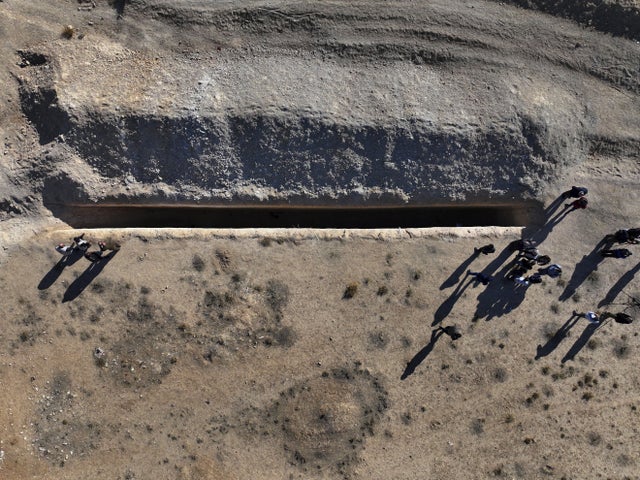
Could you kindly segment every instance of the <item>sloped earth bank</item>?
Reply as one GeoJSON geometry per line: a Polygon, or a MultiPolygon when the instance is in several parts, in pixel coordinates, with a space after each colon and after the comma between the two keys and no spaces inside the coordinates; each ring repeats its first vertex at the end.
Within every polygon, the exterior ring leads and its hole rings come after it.
{"type": "MultiPolygon", "coordinates": [[[[52,209],[61,204],[98,202],[335,205],[428,205],[435,202],[486,203],[538,198],[569,166],[582,164],[592,152],[607,151],[622,159],[635,155],[639,146],[639,45],[633,41],[605,35],[553,17],[490,2],[423,2],[306,4],[178,2],[122,2],[119,16],[105,4],[93,8],[62,2],[44,6],[7,2],[4,29],[15,33],[10,53],[12,100],[5,108],[28,119],[16,145],[10,136],[6,152],[8,174],[15,185],[42,193],[44,205],[52,209]],[[68,23],[76,29],[72,39],[59,38],[62,25],[68,23]],[[38,22],[26,23],[37,12],[38,22]]],[[[6,216],[36,209],[40,196],[31,207],[17,192],[6,204],[6,216]]]]}

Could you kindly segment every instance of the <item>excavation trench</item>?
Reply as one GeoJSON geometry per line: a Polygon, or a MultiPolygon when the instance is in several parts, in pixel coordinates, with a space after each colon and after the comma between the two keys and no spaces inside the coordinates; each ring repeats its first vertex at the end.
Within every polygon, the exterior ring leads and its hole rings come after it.
{"type": "Polygon", "coordinates": [[[107,206],[68,205],[50,206],[55,215],[73,228],[273,228],[329,228],[362,229],[493,226],[503,227],[524,226],[536,221],[540,214],[540,207],[535,204],[519,204],[514,205],[482,206],[445,206],[375,207],[271,207],[231,206],[218,207],[190,206],[152,206],[111,205],[107,206]]]}

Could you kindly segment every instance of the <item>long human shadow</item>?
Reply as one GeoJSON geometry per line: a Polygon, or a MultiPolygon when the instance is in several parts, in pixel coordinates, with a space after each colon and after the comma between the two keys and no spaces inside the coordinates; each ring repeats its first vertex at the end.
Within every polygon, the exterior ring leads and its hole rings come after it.
{"type": "Polygon", "coordinates": [[[511,255],[513,251],[510,245],[507,245],[482,271],[483,274],[487,276],[492,276],[507,260],[511,255]]]}
{"type": "Polygon", "coordinates": [[[535,359],[537,360],[550,354],[555,350],[562,341],[568,334],[578,321],[580,317],[576,315],[572,315],[558,330],[551,339],[550,338],[544,346],[539,344],[536,349],[536,354],[535,359]]]}
{"type": "Polygon", "coordinates": [[[409,376],[414,373],[415,369],[422,363],[431,352],[435,346],[438,340],[442,335],[443,331],[439,329],[434,329],[431,335],[430,342],[424,347],[410,360],[401,376],[401,380],[405,380],[409,376]]]}
{"type": "Polygon", "coordinates": [[[570,207],[562,210],[554,216],[551,216],[547,218],[545,223],[535,231],[530,228],[525,228],[522,235],[533,240],[538,245],[542,243],[559,223],[566,218],[567,215],[573,211],[570,207]]]}
{"type": "Polygon", "coordinates": [[[599,241],[591,252],[583,257],[576,265],[570,279],[559,297],[559,301],[565,301],[573,295],[577,289],[587,278],[591,272],[597,270],[599,264],[603,259],[603,258],[599,251],[604,248],[608,248],[613,244],[605,237],[599,241]]]}
{"type": "Polygon", "coordinates": [[[593,334],[598,330],[599,324],[589,323],[585,328],[580,336],[565,355],[561,361],[563,363],[574,359],[574,358],[587,343],[593,334]]]}
{"type": "Polygon", "coordinates": [[[484,318],[487,322],[495,317],[499,317],[511,312],[521,304],[525,297],[527,288],[522,286],[518,286],[512,281],[506,278],[513,265],[513,262],[509,262],[496,274],[494,280],[477,297],[478,302],[475,314],[475,319],[484,318]]]}
{"type": "Polygon", "coordinates": [[[460,281],[460,277],[464,274],[465,276],[468,268],[475,259],[478,258],[480,252],[475,252],[467,258],[463,263],[459,265],[456,269],[442,284],[439,288],[442,290],[451,287],[455,285],[460,281]]]}
{"type": "Polygon", "coordinates": [[[612,286],[605,296],[603,300],[598,303],[598,307],[610,304],[614,301],[619,294],[633,279],[640,269],[640,262],[634,268],[628,271],[622,276],[618,279],[616,283],[612,286]]]}
{"type": "Polygon", "coordinates": [[[62,303],[71,301],[78,297],[95,278],[100,274],[107,264],[115,255],[118,251],[111,251],[109,254],[94,262],[77,278],[69,285],[63,296],[62,303]]]}
{"type": "Polygon", "coordinates": [[[449,314],[457,301],[462,295],[467,288],[475,281],[472,277],[468,282],[465,275],[459,282],[456,288],[452,293],[438,308],[434,314],[434,319],[432,323],[432,327],[436,325],[443,321],[449,314]]]}
{"type": "Polygon", "coordinates": [[[552,217],[557,210],[562,204],[565,199],[562,193],[557,198],[552,201],[545,209],[544,212],[544,218],[548,220],[548,219],[552,217]]]}
{"type": "Polygon", "coordinates": [[[65,267],[70,266],[77,262],[83,256],[83,252],[75,249],[71,254],[62,257],[45,275],[40,281],[37,287],[40,290],[48,289],[59,277],[64,270],[65,267]]]}

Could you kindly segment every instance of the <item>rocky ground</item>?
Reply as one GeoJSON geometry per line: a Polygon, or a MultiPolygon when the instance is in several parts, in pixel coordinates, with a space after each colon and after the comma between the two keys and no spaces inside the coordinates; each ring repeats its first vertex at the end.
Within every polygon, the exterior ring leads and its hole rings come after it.
{"type": "Polygon", "coordinates": [[[0,323],[0,478],[220,479],[225,478],[486,478],[631,479],[638,478],[638,373],[633,360],[639,345],[636,326],[610,322],[594,330],[584,319],[569,323],[573,310],[625,311],[638,318],[638,248],[628,260],[601,259],[603,235],[638,224],[640,48],[637,29],[638,2],[439,1],[421,2],[232,2],[139,0],[111,1],[0,1],[0,57],[9,68],[0,71],[0,323]],[[74,236],[84,224],[68,211],[95,205],[194,206],[440,206],[444,215],[456,216],[449,206],[521,209],[512,228],[349,230],[229,230],[108,228],[135,224],[114,218],[125,210],[96,210],[86,238],[121,243],[122,249],[94,266],[79,255],[62,264],[53,246],[74,236]],[[512,260],[509,242],[529,236],[565,270],[562,278],[521,289],[505,278],[512,260]],[[574,183],[589,186],[589,208],[559,218],[558,194],[574,183]],[[455,342],[432,333],[437,326],[456,323],[464,336],[455,342]],[[467,268],[496,275],[487,287],[469,282],[467,268]],[[473,247],[490,242],[497,246],[495,255],[472,257],[473,247]]]}

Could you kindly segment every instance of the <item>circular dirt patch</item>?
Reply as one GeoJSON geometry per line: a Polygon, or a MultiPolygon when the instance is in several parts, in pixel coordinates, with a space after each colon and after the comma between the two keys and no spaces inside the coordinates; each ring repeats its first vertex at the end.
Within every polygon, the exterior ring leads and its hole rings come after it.
{"type": "Polygon", "coordinates": [[[277,415],[281,419],[285,440],[285,449],[291,454],[291,462],[305,468],[314,468],[335,467],[342,471],[356,459],[366,437],[374,434],[374,427],[387,407],[387,394],[377,379],[366,370],[348,369],[336,369],[330,372],[325,372],[319,377],[302,382],[283,393],[281,401],[276,403],[277,415]]]}

